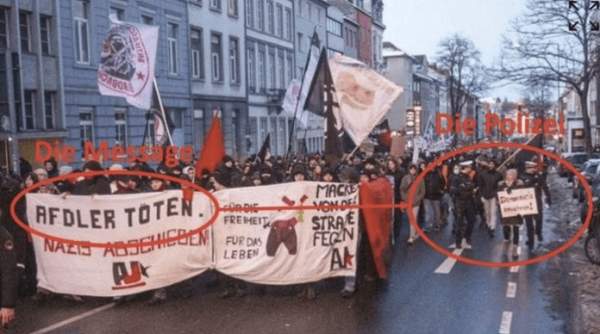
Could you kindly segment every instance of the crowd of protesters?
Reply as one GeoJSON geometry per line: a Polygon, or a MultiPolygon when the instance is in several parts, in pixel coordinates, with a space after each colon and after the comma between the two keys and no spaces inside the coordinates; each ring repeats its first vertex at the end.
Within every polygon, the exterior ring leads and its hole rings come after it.
{"type": "MultiPolygon", "coordinates": [[[[426,169],[430,169],[414,192],[410,208],[425,233],[438,233],[451,223],[453,231],[452,248],[472,249],[472,237],[478,220],[491,239],[495,238],[497,226],[500,222],[507,249],[507,255],[517,259],[516,246],[519,242],[519,225],[526,224],[529,250],[533,252],[535,240],[542,241],[542,214],[525,217],[499,218],[496,192],[503,190],[509,191],[521,187],[535,187],[539,209],[544,198],[549,205],[550,200],[545,171],[539,161],[528,161],[519,166],[513,164],[501,170],[496,169],[508,156],[504,151],[476,153],[448,160],[429,168],[439,155],[421,155],[414,160],[411,151],[402,157],[392,157],[386,154],[376,154],[369,157],[358,154],[337,163],[330,163],[322,155],[294,156],[289,158],[271,157],[262,161],[255,156],[239,162],[226,155],[216,171],[196,170],[194,165],[181,165],[170,168],[163,165],[154,168],[144,163],[135,163],[129,166],[114,164],[105,169],[98,161],[87,161],[79,170],[68,166],[60,166],[52,159],[45,162],[43,168],[33,169],[27,161],[21,160],[20,175],[2,174],[0,186],[3,196],[0,206],[1,224],[14,239],[20,295],[34,295],[34,299],[42,301],[52,296],[50,292],[36,288],[35,261],[30,237],[13,222],[8,210],[10,202],[16,193],[45,179],[86,171],[125,170],[149,172],[172,176],[190,181],[209,191],[216,191],[229,188],[269,185],[288,182],[309,181],[360,183],[383,177],[391,182],[396,203],[409,202],[409,193],[418,175],[426,169]]],[[[168,189],[177,189],[180,185],[156,178],[123,175],[84,177],[76,175],[36,189],[39,193],[85,195],[124,194],[162,191],[168,189]]],[[[369,253],[368,238],[361,238],[359,249],[359,280],[372,281],[375,277],[369,253]]],[[[241,296],[248,292],[250,284],[225,277],[219,277],[225,287],[221,297],[241,296]]],[[[393,235],[398,241],[401,226],[407,226],[407,212],[394,208],[393,235]]],[[[316,297],[315,284],[297,286],[301,297],[312,299],[316,297]]],[[[352,296],[356,288],[356,279],[347,278],[342,293],[343,298],[352,296]]],[[[151,305],[163,302],[167,299],[167,289],[153,291],[150,301],[151,305]]],[[[418,241],[418,231],[410,224],[407,241],[410,246],[418,241]]],[[[26,222],[25,201],[19,201],[16,213],[26,222]]],[[[185,291],[190,291],[189,283],[182,284],[185,291]]],[[[79,302],[80,297],[68,296],[79,302]]],[[[6,308],[15,306],[2,304],[6,308]]]]}

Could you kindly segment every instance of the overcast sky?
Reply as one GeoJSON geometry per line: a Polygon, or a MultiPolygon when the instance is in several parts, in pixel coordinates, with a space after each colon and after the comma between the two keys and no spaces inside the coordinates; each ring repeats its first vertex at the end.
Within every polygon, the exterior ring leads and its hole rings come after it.
{"type": "MultiPolygon", "coordinates": [[[[458,32],[471,39],[482,54],[482,59],[486,65],[490,65],[498,58],[501,47],[501,35],[510,27],[510,21],[524,10],[526,0],[384,0],[384,22],[387,27],[383,40],[392,42],[397,46],[411,54],[425,54],[433,63],[439,41],[448,35],[458,32]]],[[[487,92],[484,96],[518,98],[521,94],[521,89],[517,87],[504,87],[487,92]]]]}

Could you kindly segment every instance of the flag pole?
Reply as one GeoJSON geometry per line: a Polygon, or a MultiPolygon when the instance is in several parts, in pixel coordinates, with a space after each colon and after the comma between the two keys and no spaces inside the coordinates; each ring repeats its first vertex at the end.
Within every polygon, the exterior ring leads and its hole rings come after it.
{"type": "MultiPolygon", "coordinates": [[[[518,149],[501,164],[497,169],[498,170],[502,170],[508,162],[509,162],[516,157],[516,155],[522,151],[522,149],[518,149]]],[[[537,136],[533,136],[532,138],[525,143],[525,145],[529,145],[537,136]]]]}
{"type": "Polygon", "coordinates": [[[313,36],[309,50],[308,56],[305,64],[304,71],[301,82],[298,96],[297,96],[295,108],[294,113],[294,117],[292,121],[292,128],[290,131],[288,145],[288,150],[286,155],[286,159],[289,158],[292,149],[293,143],[293,136],[295,131],[296,125],[296,120],[298,113],[298,108],[300,107],[304,110],[304,106],[299,106],[300,101],[305,82],[305,75],[308,69],[308,65],[309,65],[312,54],[314,43],[316,39],[317,43],[317,46],[320,50],[320,43],[318,40],[318,35],[316,35],[316,26],[314,29],[313,36]]]}
{"type": "Polygon", "coordinates": [[[158,102],[161,113],[161,118],[162,116],[164,126],[169,140],[170,145],[173,145],[174,143],[172,138],[167,120],[166,113],[163,104],[159,89],[155,78],[153,81],[153,83],[158,102]]]}

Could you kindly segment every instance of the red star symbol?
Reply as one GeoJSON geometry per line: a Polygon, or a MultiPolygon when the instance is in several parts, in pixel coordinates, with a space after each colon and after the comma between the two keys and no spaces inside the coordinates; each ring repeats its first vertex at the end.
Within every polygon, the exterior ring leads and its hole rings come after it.
{"type": "Polygon", "coordinates": [[[349,253],[345,255],[344,260],[344,266],[347,267],[353,267],[352,260],[354,257],[355,256],[351,255],[349,253]]]}
{"type": "Polygon", "coordinates": [[[137,74],[137,78],[140,80],[144,80],[145,76],[143,73],[139,72],[137,74]]]}

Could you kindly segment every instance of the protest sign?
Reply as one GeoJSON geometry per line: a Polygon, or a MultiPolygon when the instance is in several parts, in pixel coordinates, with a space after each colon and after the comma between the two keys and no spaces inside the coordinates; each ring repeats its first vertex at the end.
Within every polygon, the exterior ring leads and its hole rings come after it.
{"type": "Polygon", "coordinates": [[[191,202],[183,200],[181,191],[167,191],[159,193],[97,196],[63,196],[34,193],[27,194],[27,217],[30,225],[45,233],[72,240],[107,243],[113,243],[116,247],[94,248],[60,242],[43,238],[33,238],[38,272],[38,286],[59,293],[105,297],[132,294],[171,285],[202,273],[211,267],[212,248],[209,230],[172,242],[160,245],[158,241],[183,235],[202,226],[212,216],[210,201],[204,196],[196,194],[191,202]],[[118,243],[146,243],[154,241],[156,245],[125,248],[118,248],[118,243]]]}
{"type": "Polygon", "coordinates": [[[311,282],[331,277],[355,275],[358,229],[358,209],[331,209],[271,211],[256,211],[251,208],[270,206],[299,206],[358,205],[358,186],[346,184],[299,182],[270,186],[230,189],[214,193],[222,208],[248,208],[248,211],[222,212],[212,226],[200,233],[167,244],[158,244],[161,240],[175,238],[198,228],[208,221],[215,209],[207,197],[196,193],[191,201],[185,201],[181,190],[139,194],[92,196],[67,196],[33,193],[27,194],[27,216],[29,224],[44,233],[66,239],[110,244],[116,247],[97,248],[64,243],[43,238],[33,238],[38,271],[39,287],[58,293],[108,297],[132,294],[168,286],[198,275],[210,268],[216,269],[228,275],[254,283],[281,285],[311,282]],[[117,247],[124,244],[137,244],[128,248],[117,247]],[[142,245],[150,242],[154,245],[146,246],[142,245]]]}
{"type": "Polygon", "coordinates": [[[249,208],[247,212],[230,212],[222,214],[214,228],[214,237],[216,269],[227,275],[253,283],[279,285],[305,283],[338,276],[354,276],[356,269],[356,255],[358,232],[358,209],[323,209],[299,211],[294,210],[278,211],[251,211],[256,207],[351,205],[358,204],[358,185],[307,182],[225,190],[214,193],[223,207],[249,208]]]}
{"type": "Polygon", "coordinates": [[[538,213],[537,201],[536,200],[534,188],[525,188],[521,189],[514,189],[509,192],[503,191],[498,192],[498,201],[500,208],[502,218],[508,218],[518,216],[534,215],[538,213]]]}

